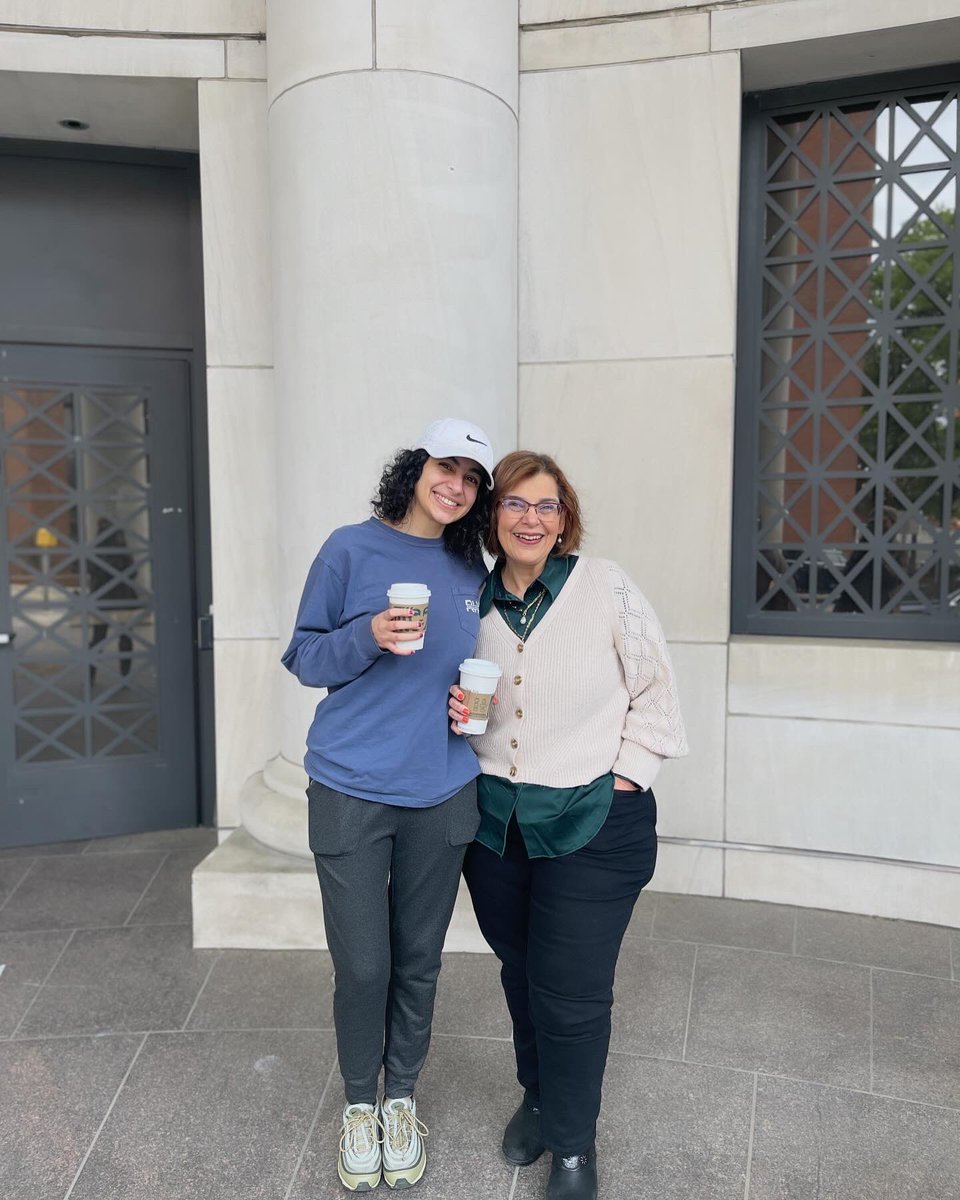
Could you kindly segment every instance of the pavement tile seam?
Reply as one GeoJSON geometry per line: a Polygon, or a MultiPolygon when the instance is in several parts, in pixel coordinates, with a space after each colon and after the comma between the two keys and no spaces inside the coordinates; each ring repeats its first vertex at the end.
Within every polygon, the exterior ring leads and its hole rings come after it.
{"type": "Polygon", "coordinates": [[[869,975],[869,1085],[871,1094],[874,1088],[874,1025],[875,1015],[874,992],[874,969],[871,967],[869,975]]]}
{"type": "Polygon", "coordinates": [[[199,1002],[217,964],[220,960],[222,956],[223,951],[218,951],[213,956],[207,973],[183,1023],[182,1027],[183,1031],[187,1029],[199,1002]]]}
{"type": "Polygon", "coordinates": [[[683,1043],[681,1053],[681,1061],[686,1061],[687,1045],[690,1027],[696,977],[697,962],[699,951],[699,946],[694,943],[694,958],[691,970],[690,986],[688,998],[688,1005],[685,1023],[683,1043]]]}
{"type": "MultiPolygon", "coordinates": [[[[261,1025],[231,1025],[214,1027],[192,1028],[183,1028],[171,1030],[151,1030],[150,1032],[161,1032],[167,1034],[175,1034],[179,1033],[193,1035],[245,1033],[326,1033],[335,1031],[334,1024],[328,1025],[283,1025],[279,1026],[261,1025]]],[[[437,1037],[447,1035],[433,1034],[437,1037]]]]}
{"type": "Polygon", "coordinates": [[[35,994],[10,1035],[11,1040],[16,1037],[19,1030],[29,1015],[40,994],[53,974],[74,938],[76,930],[70,930],[64,944],[49,970],[36,988],[35,994]]]}
{"type": "Polygon", "coordinates": [[[652,937],[658,906],[658,900],[657,896],[653,895],[650,907],[649,919],[647,933],[643,934],[630,931],[629,926],[625,936],[643,936],[652,937]]]}
{"type": "Polygon", "coordinates": [[[131,909],[123,923],[123,927],[129,927],[129,924],[150,888],[159,875],[163,867],[170,857],[170,851],[163,853],[155,871],[149,880],[131,909]]]}
{"type": "Polygon", "coordinates": [[[745,1177],[744,1200],[749,1200],[751,1183],[751,1173],[756,1122],[758,1083],[758,1073],[754,1071],[752,1092],[750,1121],[748,1135],[745,1171],[745,1177]]]}
{"type": "Polygon", "coordinates": [[[296,1183],[303,1161],[312,1138],[332,1081],[337,1071],[338,1063],[334,1057],[328,1077],[318,1102],[314,1115],[303,1142],[289,1182],[285,1192],[283,1200],[288,1200],[296,1183]]]}
{"type": "MultiPolygon", "coordinates": [[[[26,936],[34,934],[55,933],[83,933],[128,930],[135,928],[141,928],[141,926],[134,926],[110,924],[99,925],[83,925],[74,927],[54,926],[49,926],[27,929],[19,929],[4,931],[10,933],[26,936]]],[[[150,922],[149,929],[174,928],[192,928],[188,922],[180,921],[170,922],[150,922]]]]}
{"type": "MultiPolygon", "coordinates": [[[[618,1049],[609,1051],[609,1057],[639,1061],[663,1062],[672,1065],[708,1070],[722,1075],[751,1076],[757,1080],[765,1079],[816,1087],[846,1094],[863,1096],[928,1109],[953,1113],[960,1112],[960,1106],[956,1106],[925,1101],[888,1092],[849,1087],[810,1078],[689,1059],[682,1059],[618,1049]]],[[[332,1033],[334,1028],[308,1027],[261,1027],[242,1029],[234,1026],[223,1029],[111,1031],[93,1034],[64,1034],[33,1036],[16,1039],[18,1045],[49,1041],[91,1041],[112,1038],[141,1038],[138,1056],[147,1038],[158,1036],[173,1038],[183,1035],[194,1037],[244,1033],[332,1033]]],[[[510,1040],[481,1036],[442,1033],[433,1035],[434,1040],[486,1041],[509,1044],[510,1040]]]]}
{"type": "Polygon", "coordinates": [[[17,882],[0,903],[0,910],[1,912],[22,885],[24,881],[29,875],[36,865],[36,859],[30,861],[28,866],[24,870],[17,882]]]}
{"type": "Polygon", "coordinates": [[[694,1066],[703,1066],[722,1071],[731,1070],[741,1074],[753,1073],[743,1068],[733,1068],[723,1065],[703,1063],[663,1054],[658,1055],[645,1052],[628,1049],[617,1048],[608,1050],[608,1057],[619,1056],[619,1057],[694,1066]]]}
{"type": "MultiPolygon", "coordinates": [[[[847,1087],[818,1080],[814,1080],[762,1071],[757,1072],[758,1078],[798,1084],[808,1087],[813,1087],[849,1095],[857,1095],[872,1099],[908,1105],[918,1108],[927,1109],[951,1113],[960,1113],[960,1106],[946,1105],[881,1091],[868,1091],[858,1088],[847,1087]]],[[[723,1067],[724,1070],[750,1073],[742,1068],[723,1067]]]]}
{"type": "MultiPolygon", "coordinates": [[[[920,1107],[955,1113],[960,1111],[960,1106],[954,1106],[925,1101],[892,1093],[874,1090],[869,1091],[859,1088],[845,1087],[820,1080],[777,1074],[760,1070],[757,1076],[788,1082],[823,1088],[839,1092],[892,1101],[903,1104],[909,1104],[920,1107]]],[[[743,1069],[725,1067],[724,1070],[738,1070],[742,1073],[750,1073],[743,1069]]]]}
{"type": "Polygon", "coordinates": [[[814,1079],[703,1061],[691,1059],[682,1060],[661,1056],[618,1049],[609,1051],[609,1058],[628,1058],[636,1060],[661,1062],[704,1069],[723,1074],[754,1076],[757,1080],[766,1079],[821,1088],[845,1094],[862,1096],[948,1112],[960,1112],[960,1107],[935,1103],[897,1095],[893,1093],[844,1086],[814,1079]]]}
{"type": "Polygon", "coordinates": [[[912,978],[928,979],[939,984],[960,985],[960,981],[953,980],[944,976],[935,976],[913,972],[905,972],[897,969],[876,966],[869,969],[881,975],[902,976],[906,975],[912,978]]]}
{"type": "MultiPolygon", "coordinates": [[[[130,1037],[146,1037],[154,1034],[175,1035],[182,1033],[195,1031],[185,1031],[178,1028],[156,1028],[144,1029],[112,1029],[93,1032],[83,1032],[69,1031],[64,1033],[36,1034],[18,1036],[14,1039],[17,1045],[23,1045],[28,1043],[75,1040],[79,1038],[130,1037]]],[[[235,1032],[231,1029],[211,1032],[235,1032]]]]}
{"type": "Polygon", "coordinates": [[[928,921],[910,920],[893,917],[876,916],[843,909],[820,908],[804,905],[795,906],[798,915],[811,917],[821,914],[829,916],[850,917],[865,917],[871,920],[897,925],[904,924],[918,925],[935,930],[960,928],[956,926],[949,926],[942,923],[928,921]]]}
{"type": "Polygon", "coordinates": [[[205,846],[212,848],[217,845],[216,830],[205,826],[137,833],[116,835],[88,840],[76,844],[79,848],[78,852],[88,856],[155,852],[159,849],[166,850],[187,850],[205,846]]]}
{"type": "MultiPolygon", "coordinates": [[[[34,993],[27,1010],[28,1011],[35,1001],[37,996],[43,985],[41,984],[26,983],[21,985],[24,989],[33,989],[34,993]]],[[[0,1034],[0,1042],[9,1042],[15,1039],[15,1030],[7,1034],[0,1034]]],[[[18,1020],[18,1028],[20,1023],[18,1020]]]]}
{"type": "Polygon", "coordinates": [[[96,1130],[71,1183],[64,1195],[63,1200],[69,1200],[96,1144],[116,1104],[121,1092],[143,1049],[148,1035],[144,1034],[129,1064],[105,1113],[96,1130]]]}
{"type": "MultiPolygon", "coordinates": [[[[901,1096],[894,1093],[878,1090],[874,1090],[869,1093],[861,1093],[877,1099],[888,1100],[901,1104],[908,1104],[922,1108],[953,1113],[960,1113],[960,1105],[951,1105],[919,1100],[914,1097],[901,1096]]],[[[820,1086],[828,1086],[815,1081],[808,1081],[820,1086]]]]}
{"type": "MultiPolygon", "coordinates": [[[[755,1075],[758,1079],[768,1079],[817,1087],[846,1094],[863,1096],[953,1113],[960,1112],[960,1106],[955,1106],[920,1100],[883,1091],[873,1090],[868,1091],[862,1088],[848,1087],[819,1080],[761,1070],[756,1071],[746,1068],[687,1059],[683,1061],[682,1065],[704,1068],[723,1073],[730,1073],[740,1075],[755,1075]]],[[[610,1056],[626,1057],[676,1063],[680,1061],[647,1054],[639,1054],[622,1050],[610,1050],[610,1056]]]]}
{"type": "MultiPolygon", "coordinates": [[[[763,947],[746,946],[738,944],[711,941],[704,939],[696,939],[673,936],[669,934],[656,933],[643,940],[674,944],[679,944],[708,949],[742,951],[782,958],[789,958],[798,957],[791,951],[773,950],[763,947]]],[[[634,935],[634,941],[639,939],[634,935]]]]}
{"type": "Polygon", "coordinates": [[[844,959],[798,954],[793,956],[799,960],[820,962],[861,967],[871,970],[881,970],[888,973],[948,982],[952,981],[949,975],[938,975],[927,972],[915,971],[902,968],[882,966],[872,963],[859,961],[855,959],[844,959]]]}
{"type": "MultiPolygon", "coordinates": [[[[867,1096],[949,1112],[960,1112],[960,1107],[920,1100],[890,1092],[842,1086],[816,1079],[766,1071],[761,1071],[687,1058],[683,1059],[619,1049],[611,1049],[608,1057],[657,1062],[706,1069],[723,1074],[746,1075],[824,1088],[843,1093],[867,1096]]],[[[333,1027],[239,1027],[232,1026],[223,1028],[197,1030],[187,1029],[162,1029],[105,1031],[93,1034],[79,1034],[73,1033],[25,1036],[14,1039],[18,1046],[36,1042],[89,1040],[116,1037],[140,1037],[144,1039],[154,1036],[175,1037],[179,1035],[200,1036],[245,1033],[334,1033],[333,1027]]],[[[491,1042],[510,1045],[511,1039],[479,1035],[435,1033],[432,1040],[491,1042]]],[[[11,1042],[13,1038],[0,1038],[0,1042],[11,1042]]]]}
{"type": "MultiPolygon", "coordinates": [[[[0,1043],[15,1040],[17,1045],[37,1042],[60,1041],[113,1037],[142,1037],[160,1035],[167,1037],[186,1036],[199,1036],[250,1033],[280,1034],[293,1033],[335,1033],[334,1026],[231,1026],[217,1028],[191,1029],[154,1027],[147,1029],[115,1029],[102,1031],[78,1033],[74,1031],[63,1033],[22,1035],[18,1037],[0,1038],[0,1043]]],[[[433,1037],[458,1037],[462,1035],[434,1034],[433,1037]]],[[[476,1040],[502,1041],[509,1043],[509,1039],[480,1039],[476,1040]]]]}
{"type": "Polygon", "coordinates": [[[820,962],[888,971],[892,973],[939,980],[955,981],[950,974],[938,975],[901,968],[883,966],[850,958],[837,958],[762,948],[701,940],[697,941],[660,934],[650,937],[634,934],[626,934],[633,942],[646,941],[688,945],[706,949],[729,950],[786,959],[796,959],[801,961],[820,962]]]}
{"type": "Polygon", "coordinates": [[[794,909],[794,916],[792,938],[792,952],[795,956],[797,952],[798,929],[799,921],[799,909],[794,909]]]}
{"type": "MultiPolygon", "coordinates": [[[[85,858],[98,857],[104,858],[119,855],[162,853],[171,853],[171,849],[148,845],[141,848],[130,846],[120,848],[108,849],[98,848],[88,849],[80,852],[85,858]]],[[[95,842],[89,844],[95,847],[95,842]]]]}
{"type": "Polygon", "coordinates": [[[435,1031],[431,1035],[431,1039],[455,1039],[467,1041],[485,1041],[510,1044],[513,1041],[511,1036],[498,1037],[493,1035],[478,1035],[462,1033],[455,1033],[435,1031]]]}

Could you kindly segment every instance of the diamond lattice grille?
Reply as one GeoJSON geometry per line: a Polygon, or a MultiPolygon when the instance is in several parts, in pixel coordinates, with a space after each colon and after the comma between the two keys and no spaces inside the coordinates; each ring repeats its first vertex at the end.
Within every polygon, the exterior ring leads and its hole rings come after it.
{"type": "Polygon", "coordinates": [[[753,229],[742,267],[761,285],[741,314],[740,431],[750,448],[749,462],[739,458],[740,514],[751,513],[738,524],[739,560],[755,582],[748,596],[741,590],[738,617],[744,629],[960,637],[960,388],[958,382],[960,235],[956,222],[960,106],[957,86],[941,86],[781,108],[759,106],[750,131],[760,169],[759,228],[753,229]],[[743,477],[749,476],[750,500],[743,500],[743,477]]]}
{"type": "Polygon", "coordinates": [[[48,388],[11,384],[0,387],[3,415],[0,450],[3,456],[8,585],[15,641],[12,645],[16,759],[21,764],[145,755],[157,751],[157,673],[149,505],[149,399],[144,392],[104,388],[48,388]]]}

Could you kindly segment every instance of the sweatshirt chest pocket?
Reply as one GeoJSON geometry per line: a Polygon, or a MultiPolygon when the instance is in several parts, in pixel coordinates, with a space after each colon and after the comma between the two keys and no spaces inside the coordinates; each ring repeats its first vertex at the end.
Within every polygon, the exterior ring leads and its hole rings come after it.
{"type": "Polygon", "coordinates": [[[453,586],[451,590],[453,602],[455,606],[460,625],[464,632],[475,639],[479,636],[480,620],[478,591],[476,587],[463,586],[453,586]]]}

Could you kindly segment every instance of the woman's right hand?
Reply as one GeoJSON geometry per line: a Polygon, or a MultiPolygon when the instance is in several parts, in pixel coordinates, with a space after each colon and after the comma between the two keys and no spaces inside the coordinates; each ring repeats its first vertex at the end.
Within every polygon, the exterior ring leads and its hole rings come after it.
{"type": "Polygon", "coordinates": [[[449,688],[450,698],[448,705],[448,714],[451,720],[451,731],[462,737],[465,732],[459,727],[469,719],[470,711],[463,703],[464,695],[459,685],[454,684],[449,688]]]}
{"type": "Polygon", "coordinates": [[[371,630],[376,643],[380,649],[402,656],[409,656],[416,651],[405,647],[404,643],[416,640],[422,635],[424,622],[421,618],[413,619],[413,609],[392,607],[375,615],[371,621],[371,630]]]}

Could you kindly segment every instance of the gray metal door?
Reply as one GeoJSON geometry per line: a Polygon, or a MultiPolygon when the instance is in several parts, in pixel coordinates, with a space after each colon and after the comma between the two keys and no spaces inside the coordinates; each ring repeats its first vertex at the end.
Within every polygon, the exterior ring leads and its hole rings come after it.
{"type": "Polygon", "coordinates": [[[2,473],[3,530],[0,561],[0,847],[195,824],[197,812],[188,367],[183,361],[113,351],[0,345],[0,469],[2,473]]]}

